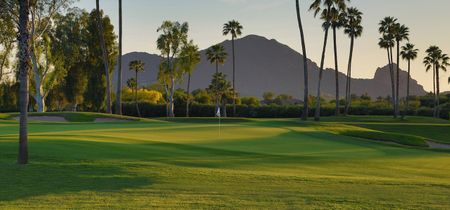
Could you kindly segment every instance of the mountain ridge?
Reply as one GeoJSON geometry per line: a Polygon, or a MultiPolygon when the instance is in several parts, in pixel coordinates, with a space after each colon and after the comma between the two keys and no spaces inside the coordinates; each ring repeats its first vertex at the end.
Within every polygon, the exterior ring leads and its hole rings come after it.
{"type": "MultiPolygon", "coordinates": [[[[300,53],[274,39],[268,39],[264,37],[256,35],[250,35],[236,40],[236,87],[241,96],[255,96],[261,98],[263,93],[269,91],[278,94],[288,94],[298,98],[303,98],[303,60],[300,53]]],[[[373,78],[367,79],[352,78],[352,93],[358,95],[367,94],[374,98],[381,96],[383,97],[391,95],[390,77],[388,65],[377,69],[373,78]]],[[[156,83],[157,79],[157,73],[161,59],[159,55],[143,52],[132,52],[127,54],[123,55],[122,70],[123,68],[123,84],[126,85],[126,80],[133,76],[132,72],[128,71],[128,63],[133,60],[141,60],[146,63],[145,72],[141,73],[138,80],[140,86],[146,86],[156,83]]],[[[215,66],[211,64],[206,60],[206,49],[200,51],[201,57],[201,61],[194,72],[191,79],[191,89],[206,88],[210,83],[212,75],[215,71],[215,66]]],[[[335,70],[330,68],[324,69],[322,88],[323,96],[329,98],[333,98],[335,94],[335,70]]],[[[310,85],[310,94],[315,95],[317,91],[317,83],[319,71],[317,63],[308,58],[309,77],[310,85]]],[[[411,78],[411,95],[425,95],[427,91],[415,80],[411,78]]],[[[402,70],[400,77],[401,86],[400,91],[401,98],[406,95],[406,86],[407,72],[402,70]]],[[[226,63],[220,67],[220,71],[225,73],[231,80],[232,72],[232,68],[231,59],[228,59],[226,63]]],[[[341,97],[345,95],[345,85],[346,75],[339,71],[339,78],[340,86],[339,90],[341,97]]],[[[231,40],[226,40],[221,43],[225,48],[230,58],[231,56],[231,40]]],[[[114,82],[117,75],[116,66],[113,76],[114,82]]],[[[186,84],[183,81],[178,87],[185,88],[186,84]]]]}

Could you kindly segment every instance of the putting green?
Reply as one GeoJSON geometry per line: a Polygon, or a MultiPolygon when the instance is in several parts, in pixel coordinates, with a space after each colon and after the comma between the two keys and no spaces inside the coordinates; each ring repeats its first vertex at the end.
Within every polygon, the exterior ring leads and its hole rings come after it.
{"type": "MultiPolygon", "coordinates": [[[[405,121],[392,120],[388,117],[352,118],[327,118],[321,123],[304,123],[294,119],[251,120],[239,119],[224,120],[220,133],[215,119],[148,120],[110,123],[94,123],[89,120],[72,120],[79,122],[61,123],[30,123],[30,164],[26,166],[16,166],[18,122],[11,120],[0,120],[0,209],[44,208],[49,209],[91,209],[106,208],[119,209],[152,208],[175,209],[185,208],[204,209],[266,208],[381,209],[450,209],[450,152],[446,150],[434,150],[421,147],[421,141],[425,139],[441,142],[449,142],[450,124],[446,121],[423,118],[412,118],[405,121]],[[387,143],[372,141],[381,136],[387,143]],[[398,144],[412,142],[409,147],[398,144]]],[[[70,119],[80,119],[72,114],[70,119]]]]}

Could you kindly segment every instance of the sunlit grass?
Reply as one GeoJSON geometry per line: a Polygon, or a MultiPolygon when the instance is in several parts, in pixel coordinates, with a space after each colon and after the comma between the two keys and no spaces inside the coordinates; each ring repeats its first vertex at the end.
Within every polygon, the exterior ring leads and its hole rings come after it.
{"type": "Polygon", "coordinates": [[[157,208],[170,209],[191,208],[196,209],[275,208],[374,209],[449,209],[450,202],[450,153],[446,151],[431,150],[420,145],[408,147],[383,143],[369,134],[376,133],[389,141],[395,142],[404,137],[439,140],[445,138],[427,130],[427,123],[439,125],[438,131],[449,133],[448,122],[423,118],[411,119],[405,124],[386,117],[380,117],[373,121],[357,117],[352,120],[340,120],[336,118],[326,118],[324,123],[304,122],[295,119],[225,120],[220,129],[215,119],[195,119],[191,122],[187,119],[168,120],[164,119],[110,123],[30,123],[30,164],[24,167],[15,165],[17,149],[17,121],[0,121],[0,209],[44,208],[49,209],[90,209],[107,208],[114,209],[157,208]],[[417,124],[413,132],[405,131],[409,124],[417,124]],[[349,132],[362,134],[355,139],[349,132]],[[402,129],[393,131],[394,124],[402,129]]]}

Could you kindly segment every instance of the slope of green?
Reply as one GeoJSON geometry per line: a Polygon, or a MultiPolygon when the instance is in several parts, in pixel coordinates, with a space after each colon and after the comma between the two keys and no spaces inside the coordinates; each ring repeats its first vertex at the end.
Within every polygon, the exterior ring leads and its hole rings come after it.
{"type": "MultiPolygon", "coordinates": [[[[368,136],[351,137],[344,132],[383,132],[395,123],[402,127],[402,122],[378,119],[376,127],[370,128],[370,122],[340,121],[331,118],[322,123],[306,123],[295,120],[224,120],[220,129],[215,119],[173,120],[155,120],[109,123],[30,123],[30,164],[26,166],[16,166],[18,124],[14,121],[0,121],[0,209],[96,209],[103,208],[116,209],[157,208],[170,209],[191,208],[196,209],[277,208],[306,209],[449,209],[450,202],[450,152],[391,145],[368,140],[368,136]]],[[[426,118],[407,123],[415,124],[426,134],[426,118]]],[[[450,129],[445,122],[430,122],[430,124],[438,124],[448,133],[450,129]]],[[[402,136],[421,137],[406,131],[402,136]]],[[[392,132],[401,135],[400,130],[392,132]]]]}

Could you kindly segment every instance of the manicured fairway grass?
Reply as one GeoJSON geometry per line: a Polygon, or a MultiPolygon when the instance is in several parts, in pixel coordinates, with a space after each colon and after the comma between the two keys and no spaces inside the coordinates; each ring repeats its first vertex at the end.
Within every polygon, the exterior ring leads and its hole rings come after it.
{"type": "Polygon", "coordinates": [[[238,208],[269,209],[289,208],[358,209],[450,209],[450,152],[445,150],[433,150],[419,147],[423,138],[449,143],[450,124],[446,121],[423,118],[412,118],[405,121],[392,120],[388,117],[352,117],[348,118],[325,118],[323,123],[308,122],[304,123],[294,119],[234,119],[223,121],[220,133],[215,119],[150,120],[110,123],[75,122],[67,123],[40,123],[34,122],[30,124],[30,164],[24,167],[16,165],[18,123],[12,120],[0,120],[0,209],[42,208],[55,209],[89,209],[104,208],[117,209],[152,208],[175,209],[185,208],[202,209],[234,209],[238,208]],[[370,140],[375,135],[384,136],[398,143],[402,143],[411,137],[416,145],[412,147],[382,143],[370,140]]]}

